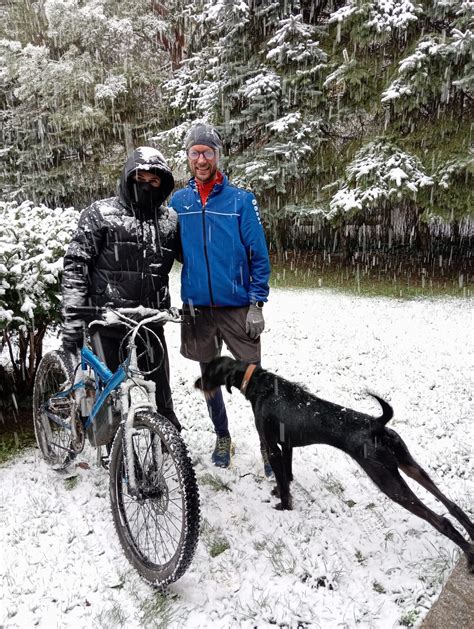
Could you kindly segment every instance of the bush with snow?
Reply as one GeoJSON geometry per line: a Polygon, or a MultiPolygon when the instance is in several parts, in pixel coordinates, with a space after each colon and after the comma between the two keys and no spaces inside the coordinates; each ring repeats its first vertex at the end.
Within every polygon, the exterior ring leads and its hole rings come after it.
{"type": "Polygon", "coordinates": [[[51,209],[42,204],[37,206],[29,200],[20,204],[0,202],[0,220],[3,226],[0,238],[0,330],[3,334],[4,342],[8,346],[13,369],[17,375],[30,384],[38,361],[41,357],[43,336],[48,326],[59,320],[60,306],[60,278],[62,267],[62,259],[77,223],[79,212],[72,208],[59,208],[51,209]]]}

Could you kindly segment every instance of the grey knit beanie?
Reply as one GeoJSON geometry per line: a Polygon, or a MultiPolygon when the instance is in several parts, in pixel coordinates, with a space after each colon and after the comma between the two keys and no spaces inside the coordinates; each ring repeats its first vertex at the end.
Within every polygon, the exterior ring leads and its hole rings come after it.
{"type": "Polygon", "coordinates": [[[223,147],[222,139],[215,128],[209,125],[202,123],[198,123],[192,127],[187,134],[185,140],[185,148],[187,152],[193,145],[202,145],[207,146],[220,152],[221,154],[223,147]]]}

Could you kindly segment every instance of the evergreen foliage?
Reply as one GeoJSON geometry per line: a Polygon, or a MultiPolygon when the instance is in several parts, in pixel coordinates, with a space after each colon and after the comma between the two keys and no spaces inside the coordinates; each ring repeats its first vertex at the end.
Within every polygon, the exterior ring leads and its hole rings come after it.
{"type": "Polygon", "coordinates": [[[109,0],[20,0],[9,3],[0,30],[0,54],[2,69],[0,76],[0,104],[2,123],[2,189],[8,199],[30,199],[55,204],[87,205],[96,196],[109,196],[113,193],[119,169],[126,155],[143,137],[144,131],[159,118],[160,86],[163,77],[169,73],[168,55],[164,54],[160,38],[166,34],[168,25],[148,0],[125,0],[119,3],[109,0]]]}
{"type": "Polygon", "coordinates": [[[182,138],[191,121],[202,118],[215,124],[223,131],[228,159],[226,167],[235,182],[250,188],[258,195],[273,239],[281,253],[291,216],[318,215],[338,224],[372,222],[378,217],[387,225],[391,208],[408,212],[413,216],[406,223],[420,229],[419,219],[441,216],[446,220],[458,220],[471,214],[472,160],[469,151],[469,121],[472,114],[472,2],[449,0],[426,2],[403,0],[349,0],[345,2],[269,2],[245,1],[233,3],[200,1],[194,17],[188,56],[165,89],[179,126],[158,136],[178,164],[183,161],[182,138]],[[370,177],[360,175],[361,160],[370,165],[370,177]]]}
{"type": "Polygon", "coordinates": [[[2,188],[6,199],[33,199],[54,205],[58,203],[82,205],[112,193],[125,153],[137,144],[158,143],[177,170],[177,179],[186,177],[183,138],[192,121],[207,120],[222,130],[225,144],[224,167],[235,182],[253,190],[259,198],[272,239],[282,249],[289,219],[311,215],[337,224],[374,219],[374,203],[369,203],[363,180],[351,174],[361,155],[370,155],[379,164],[390,158],[419,165],[391,183],[399,190],[383,199],[385,209],[415,207],[417,216],[459,221],[471,215],[473,159],[469,151],[473,101],[473,2],[462,0],[207,0],[171,0],[165,4],[150,0],[38,0],[7,2],[0,34],[0,107],[2,122],[2,188]],[[417,168],[432,182],[407,205],[402,202],[411,186],[417,186],[417,168]],[[358,214],[350,204],[357,197],[358,214]]]}
{"type": "Polygon", "coordinates": [[[331,199],[329,217],[340,212],[356,214],[364,210],[366,215],[370,209],[382,210],[386,206],[395,201],[398,205],[405,206],[416,202],[418,192],[425,187],[433,185],[433,181],[424,171],[419,159],[404,152],[394,145],[382,139],[371,142],[363,146],[352,161],[347,167],[342,181],[335,184],[338,189],[331,199]]]}

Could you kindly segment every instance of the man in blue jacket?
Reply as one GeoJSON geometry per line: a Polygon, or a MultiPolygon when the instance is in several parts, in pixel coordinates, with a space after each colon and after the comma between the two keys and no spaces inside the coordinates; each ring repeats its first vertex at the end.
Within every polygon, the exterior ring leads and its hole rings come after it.
{"type": "MultiPolygon", "coordinates": [[[[268,297],[270,268],[269,257],[256,199],[250,191],[232,185],[218,167],[223,145],[218,132],[209,125],[198,123],[190,129],[185,141],[189,167],[192,175],[187,187],[176,192],[169,203],[178,215],[183,261],[181,281],[181,295],[184,306],[190,309],[188,325],[182,325],[181,353],[189,359],[199,361],[201,369],[221,352],[223,340],[235,358],[251,363],[259,363],[261,358],[260,335],[264,328],[263,306],[268,297]],[[194,307],[200,311],[197,317],[192,317],[194,307]]],[[[217,436],[212,461],[217,467],[230,466],[231,441],[226,410],[220,389],[207,405],[217,436]]],[[[261,444],[266,476],[271,476],[272,472],[264,449],[261,444]]]]}

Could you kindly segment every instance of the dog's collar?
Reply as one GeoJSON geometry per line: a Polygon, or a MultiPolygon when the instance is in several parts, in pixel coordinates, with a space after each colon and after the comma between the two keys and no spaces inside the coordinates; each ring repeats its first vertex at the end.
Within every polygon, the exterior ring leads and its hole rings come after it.
{"type": "Polygon", "coordinates": [[[249,364],[246,370],[241,384],[240,391],[244,395],[248,385],[251,378],[256,367],[256,364],[249,364]]]}

